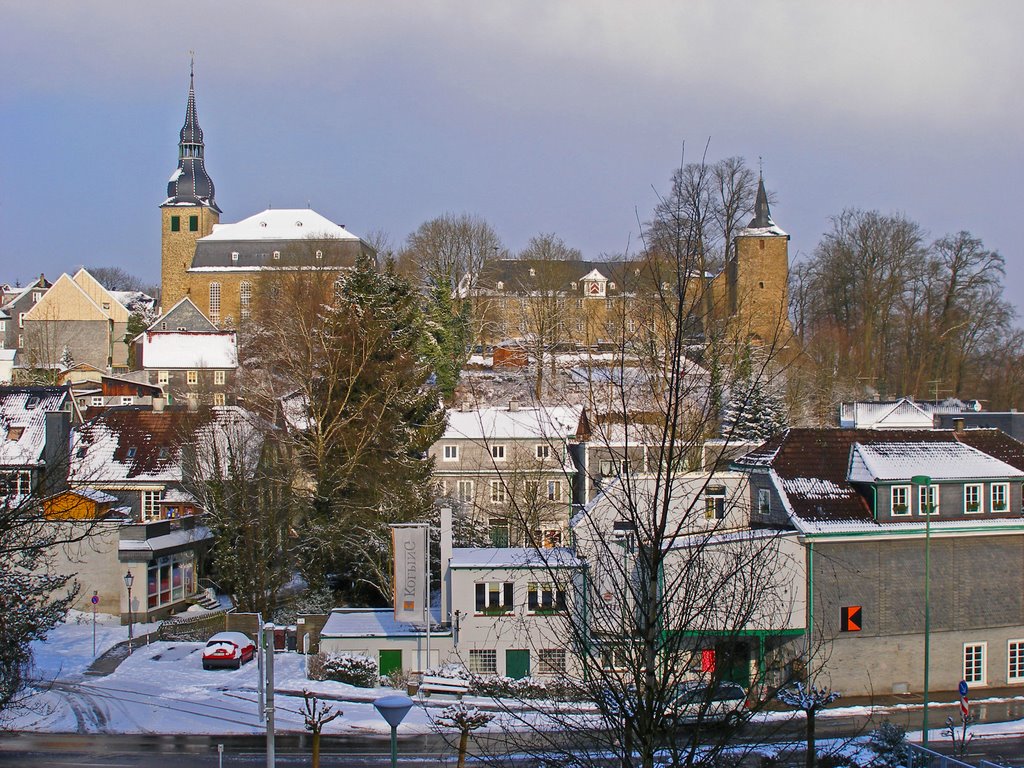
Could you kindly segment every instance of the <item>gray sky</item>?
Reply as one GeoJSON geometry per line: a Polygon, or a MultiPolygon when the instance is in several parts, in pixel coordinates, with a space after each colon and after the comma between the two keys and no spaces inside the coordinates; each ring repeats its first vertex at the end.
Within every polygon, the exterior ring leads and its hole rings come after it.
{"type": "Polygon", "coordinates": [[[833,216],[847,206],[903,213],[937,236],[966,228],[1008,259],[1008,296],[1016,302],[1024,284],[1018,233],[1019,182],[1023,164],[1020,36],[1024,7],[1020,2],[604,2],[224,2],[177,5],[113,2],[22,2],[0,1],[0,63],[7,75],[0,93],[0,233],[0,281],[59,274],[82,264],[116,264],[153,281],[159,275],[159,215],[184,113],[190,49],[196,52],[197,105],[223,221],[235,221],[268,207],[311,207],[358,234],[385,229],[397,246],[420,222],[449,211],[477,213],[492,224],[508,247],[517,251],[534,233],[554,231],[590,258],[636,246],[639,218],[645,221],[681,156],[696,161],[710,138],[709,160],[742,154],[755,169],[761,156],[777,223],[792,234],[791,256],[812,251],[833,216]]]}

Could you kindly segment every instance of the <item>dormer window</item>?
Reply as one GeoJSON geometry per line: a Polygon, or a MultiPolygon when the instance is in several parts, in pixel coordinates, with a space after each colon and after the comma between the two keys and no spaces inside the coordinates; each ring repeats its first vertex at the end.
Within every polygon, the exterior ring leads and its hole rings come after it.
{"type": "Polygon", "coordinates": [[[578,285],[577,282],[573,281],[572,283],[571,281],[571,290],[577,290],[578,285]]]}
{"type": "Polygon", "coordinates": [[[280,259],[281,255],[280,251],[273,251],[272,255],[273,259],[278,260],[280,259]]]}
{"type": "Polygon", "coordinates": [[[616,289],[616,285],[614,282],[610,282],[607,287],[611,290],[615,290],[616,289]]]}
{"type": "Polygon", "coordinates": [[[323,255],[323,254],[322,250],[317,250],[315,254],[316,258],[318,259],[322,259],[323,255]]]}
{"type": "Polygon", "coordinates": [[[128,459],[134,459],[136,455],[137,451],[136,447],[132,446],[134,447],[129,447],[126,454],[128,459]]]}
{"type": "Polygon", "coordinates": [[[530,277],[536,277],[536,269],[531,267],[529,271],[530,277]]]}
{"type": "Polygon", "coordinates": [[[297,227],[301,227],[303,226],[303,222],[300,220],[298,221],[296,221],[295,226],[297,227]]]}
{"type": "Polygon", "coordinates": [[[239,258],[239,253],[237,252],[232,252],[231,255],[231,259],[233,262],[237,262],[239,258]]]}
{"type": "Polygon", "coordinates": [[[260,223],[260,227],[262,228],[266,228],[267,227],[267,223],[265,221],[261,221],[260,223]]]}
{"type": "Polygon", "coordinates": [[[498,281],[496,284],[496,289],[500,291],[504,290],[504,285],[503,281],[498,281]]]}
{"type": "Polygon", "coordinates": [[[1007,483],[993,483],[991,487],[991,512],[1008,512],[1009,504],[1008,500],[1009,496],[1009,487],[1007,483]]]}
{"type": "Polygon", "coordinates": [[[33,396],[28,397],[26,404],[26,409],[31,410],[39,406],[40,400],[39,396],[33,396]]]}
{"type": "Polygon", "coordinates": [[[894,516],[904,516],[911,514],[910,505],[910,485],[891,486],[891,514],[894,516]]]}

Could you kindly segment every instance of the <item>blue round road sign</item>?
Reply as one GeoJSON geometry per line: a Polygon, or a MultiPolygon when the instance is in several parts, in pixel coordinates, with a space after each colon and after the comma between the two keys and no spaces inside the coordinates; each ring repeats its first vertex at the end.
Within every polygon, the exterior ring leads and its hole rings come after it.
{"type": "Polygon", "coordinates": [[[99,599],[98,595],[93,595],[91,598],[91,603],[94,605],[98,604],[99,600],[99,599]]]}
{"type": "Polygon", "coordinates": [[[962,680],[959,684],[959,692],[960,696],[967,696],[968,692],[968,685],[966,681],[962,680]]]}

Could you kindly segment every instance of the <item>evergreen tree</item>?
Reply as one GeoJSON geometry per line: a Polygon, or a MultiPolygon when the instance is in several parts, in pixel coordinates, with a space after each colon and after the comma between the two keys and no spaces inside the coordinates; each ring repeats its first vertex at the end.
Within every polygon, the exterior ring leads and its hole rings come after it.
{"type": "Polygon", "coordinates": [[[390,595],[390,524],[424,519],[432,503],[429,487],[431,464],[426,451],[443,430],[444,410],[435,390],[426,384],[431,371],[424,353],[426,329],[418,298],[407,281],[397,275],[391,263],[379,272],[371,259],[364,258],[337,279],[332,302],[323,308],[321,323],[314,332],[320,354],[312,362],[310,380],[303,385],[309,401],[305,428],[298,432],[295,444],[298,459],[308,474],[310,495],[306,520],[300,531],[301,566],[309,582],[318,584],[327,572],[337,573],[351,597],[364,600],[382,599],[390,595]]]}
{"type": "Polygon", "coordinates": [[[740,361],[729,389],[728,399],[722,411],[721,433],[724,438],[731,440],[764,441],[787,428],[788,416],[784,400],[777,388],[775,377],[767,376],[763,366],[756,366],[748,352],[740,361]]]}

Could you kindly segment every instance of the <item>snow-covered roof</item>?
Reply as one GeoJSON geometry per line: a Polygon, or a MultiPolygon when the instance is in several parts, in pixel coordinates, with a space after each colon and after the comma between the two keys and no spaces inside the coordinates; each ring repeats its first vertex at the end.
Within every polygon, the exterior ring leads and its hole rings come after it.
{"type": "Polygon", "coordinates": [[[970,446],[956,442],[939,443],[933,442],[864,443],[856,443],[852,446],[848,478],[851,482],[908,481],[915,475],[927,475],[934,481],[1024,477],[1024,473],[1006,463],[970,446]]]}
{"type": "Polygon", "coordinates": [[[359,240],[357,236],[310,209],[269,209],[235,223],[214,225],[211,234],[201,239],[200,242],[222,241],[271,240],[296,240],[313,238],[359,240]]]}
{"type": "Polygon", "coordinates": [[[237,340],[236,333],[232,331],[209,332],[147,331],[142,336],[142,361],[145,369],[170,369],[174,368],[197,369],[211,368],[228,369],[237,368],[237,340]]]}
{"type": "Polygon", "coordinates": [[[85,487],[73,489],[69,491],[71,493],[99,504],[113,503],[118,501],[117,497],[99,490],[85,487]]]}
{"type": "Polygon", "coordinates": [[[486,569],[509,568],[550,568],[581,567],[582,563],[569,548],[540,548],[525,547],[523,548],[453,548],[450,563],[451,568],[479,568],[486,569]]]}
{"type": "Polygon", "coordinates": [[[742,229],[737,233],[736,237],[744,237],[787,236],[789,234],[773,223],[770,227],[747,227],[742,229]]]}
{"type": "MultiPolygon", "coordinates": [[[[395,621],[393,608],[340,608],[332,611],[320,634],[322,638],[418,636],[425,634],[425,626],[416,624],[395,621]]],[[[432,623],[436,625],[440,623],[440,606],[431,606],[432,623]]],[[[449,634],[432,629],[432,634],[449,634]]]]}
{"type": "Polygon", "coordinates": [[[156,305],[156,299],[141,291],[128,291],[108,290],[108,293],[112,296],[130,312],[135,313],[146,313],[155,309],[156,305]]]}
{"type": "Polygon", "coordinates": [[[210,529],[204,526],[197,526],[193,528],[176,530],[164,535],[152,537],[144,540],[125,539],[119,540],[118,551],[125,552],[152,551],[154,553],[213,538],[210,529]]]}
{"type": "Polygon", "coordinates": [[[46,439],[46,413],[64,410],[69,391],[62,387],[6,387],[0,388],[0,466],[7,467],[30,466],[42,463],[46,439]]]}
{"type": "Polygon", "coordinates": [[[576,433],[582,411],[581,407],[519,408],[515,409],[491,407],[469,411],[449,410],[447,426],[442,439],[492,440],[497,439],[563,439],[576,433]]]}
{"type": "MultiPolygon", "coordinates": [[[[791,517],[795,529],[802,534],[822,535],[867,534],[876,534],[888,536],[896,534],[917,535],[925,531],[925,519],[917,519],[912,521],[888,522],[881,523],[870,520],[842,519],[809,519],[801,517],[791,517]]],[[[947,518],[932,517],[929,524],[931,536],[940,538],[944,535],[958,535],[968,532],[988,533],[993,534],[1007,532],[1019,534],[1024,531],[1024,520],[1008,518],[979,518],[951,520],[947,518]]]]}
{"type": "Polygon", "coordinates": [[[955,398],[948,398],[942,401],[917,401],[905,397],[897,400],[881,401],[846,402],[840,404],[840,427],[854,428],[897,429],[917,428],[929,429],[933,427],[934,415],[939,414],[974,412],[980,411],[980,404],[976,401],[964,402],[955,398]]]}

